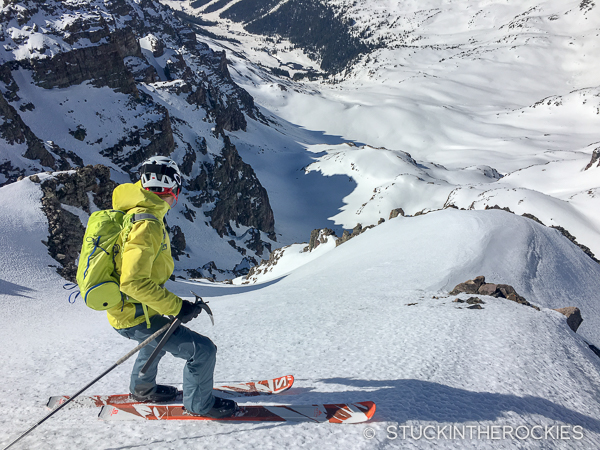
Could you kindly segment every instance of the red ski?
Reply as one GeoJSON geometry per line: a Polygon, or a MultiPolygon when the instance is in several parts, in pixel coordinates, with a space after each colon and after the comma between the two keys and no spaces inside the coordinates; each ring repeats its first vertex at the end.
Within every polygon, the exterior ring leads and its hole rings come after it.
{"type": "MultiPolygon", "coordinates": [[[[213,393],[219,396],[226,397],[246,397],[278,394],[291,388],[294,382],[294,378],[291,374],[283,377],[253,382],[237,383],[217,386],[213,388],[213,393]]],[[[116,395],[103,395],[79,396],[72,401],[70,405],[82,407],[99,407],[107,405],[129,405],[137,402],[128,394],[118,394],[116,395]]],[[[53,409],[59,406],[69,399],[69,396],[52,396],[47,404],[48,409],[53,409]]],[[[182,403],[182,393],[180,390],[174,403],[182,403]]]]}
{"type": "Polygon", "coordinates": [[[307,405],[262,405],[240,406],[238,410],[234,416],[220,419],[191,415],[180,405],[140,404],[142,403],[114,406],[110,405],[102,407],[98,418],[107,420],[183,420],[235,422],[267,421],[272,422],[298,422],[361,423],[370,420],[375,413],[376,405],[372,402],[362,402],[358,403],[307,405]]]}

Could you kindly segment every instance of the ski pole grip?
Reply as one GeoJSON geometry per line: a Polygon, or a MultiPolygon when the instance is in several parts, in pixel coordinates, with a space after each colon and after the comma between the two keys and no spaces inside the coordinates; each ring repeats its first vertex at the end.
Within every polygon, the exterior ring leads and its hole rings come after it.
{"type": "Polygon", "coordinates": [[[171,323],[167,323],[160,329],[153,334],[144,341],[121,358],[116,362],[116,365],[120,365],[132,356],[159,336],[166,331],[170,327],[171,323]]]}

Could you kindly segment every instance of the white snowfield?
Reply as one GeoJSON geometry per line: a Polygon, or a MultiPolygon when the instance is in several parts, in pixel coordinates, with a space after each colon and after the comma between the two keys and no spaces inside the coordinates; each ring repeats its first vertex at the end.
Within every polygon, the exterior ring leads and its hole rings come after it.
{"type": "MultiPolygon", "coordinates": [[[[504,211],[462,211],[450,209],[420,216],[392,219],[326,252],[280,279],[246,286],[170,281],[166,287],[189,299],[191,288],[209,300],[216,320],[213,328],[204,313],[189,325],[209,337],[219,346],[215,381],[249,380],[293,373],[297,383],[288,393],[262,401],[288,403],[326,403],[373,400],[379,407],[371,423],[354,425],[269,423],[235,424],[200,422],[102,422],[94,409],[65,409],[49,419],[18,444],[21,449],[111,449],[134,448],[168,449],[395,448],[556,448],[591,449],[600,447],[600,360],[585,342],[600,344],[599,316],[600,267],[557,231],[504,211]],[[508,283],[542,311],[502,299],[481,296],[483,309],[473,311],[446,294],[455,284],[484,274],[489,282],[508,283]],[[585,319],[578,333],[571,332],[563,315],[548,308],[579,306],[585,319]]],[[[4,364],[0,395],[0,445],[5,445],[46,414],[45,402],[50,395],[74,393],[135,346],[112,330],[103,314],[86,308],[80,298],[72,306],[43,244],[48,225],[39,209],[40,188],[27,179],[0,189],[0,237],[5,256],[0,261],[0,300],[3,306],[0,357],[4,364]]],[[[127,392],[130,360],[88,390],[100,394],[127,392]]],[[[179,385],[183,361],[166,356],[161,363],[158,382],[179,385]]]]}

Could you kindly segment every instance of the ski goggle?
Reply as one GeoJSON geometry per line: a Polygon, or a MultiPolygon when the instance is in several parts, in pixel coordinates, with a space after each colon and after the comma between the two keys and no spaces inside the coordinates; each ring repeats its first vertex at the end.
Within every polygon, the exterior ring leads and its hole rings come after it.
{"type": "Polygon", "coordinates": [[[176,202],[181,191],[181,186],[178,185],[176,188],[155,187],[151,187],[145,188],[144,189],[155,193],[158,195],[170,195],[174,197],[176,202]]]}

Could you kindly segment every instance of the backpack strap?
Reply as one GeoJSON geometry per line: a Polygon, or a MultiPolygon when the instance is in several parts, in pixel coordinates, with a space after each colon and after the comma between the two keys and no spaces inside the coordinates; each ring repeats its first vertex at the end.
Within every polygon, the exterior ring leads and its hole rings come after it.
{"type": "Polygon", "coordinates": [[[132,223],[134,223],[141,220],[158,220],[154,215],[147,213],[141,213],[139,214],[133,214],[132,217],[132,223]]]}

